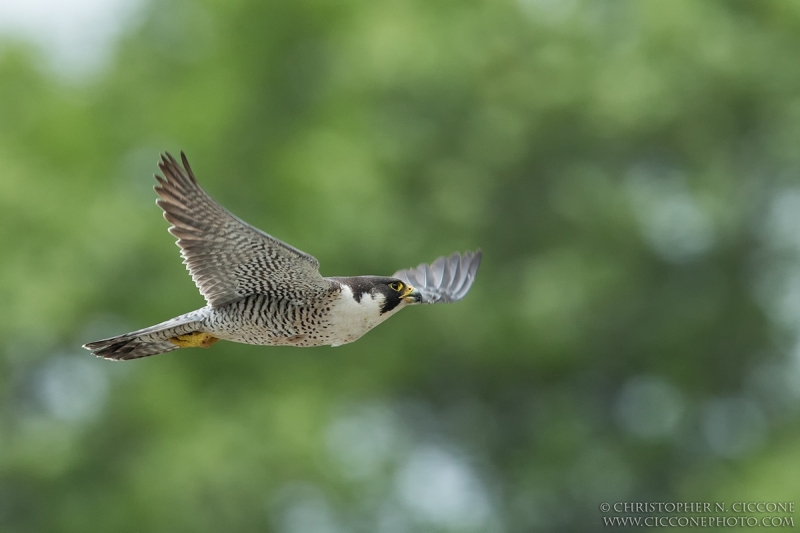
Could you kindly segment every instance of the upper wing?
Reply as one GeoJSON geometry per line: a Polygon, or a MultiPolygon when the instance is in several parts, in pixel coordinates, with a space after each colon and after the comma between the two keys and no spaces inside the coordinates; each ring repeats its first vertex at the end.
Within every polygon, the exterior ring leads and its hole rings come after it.
{"type": "Polygon", "coordinates": [[[422,293],[423,303],[448,303],[460,300],[465,296],[473,284],[482,256],[482,252],[479,248],[476,252],[466,252],[462,255],[456,252],[448,257],[439,257],[431,264],[421,264],[417,267],[398,271],[393,276],[406,282],[417,289],[422,293]]]}
{"type": "Polygon", "coordinates": [[[168,230],[175,236],[183,258],[195,283],[209,305],[219,307],[253,293],[265,293],[288,297],[298,297],[309,292],[318,292],[328,288],[328,284],[318,272],[319,264],[315,258],[253,227],[236,217],[215,201],[198,184],[182,151],[183,168],[169,153],[163,155],[158,165],[165,177],[155,176],[160,183],[154,188],[160,197],[157,203],[164,211],[164,216],[172,225],[168,230]]]}

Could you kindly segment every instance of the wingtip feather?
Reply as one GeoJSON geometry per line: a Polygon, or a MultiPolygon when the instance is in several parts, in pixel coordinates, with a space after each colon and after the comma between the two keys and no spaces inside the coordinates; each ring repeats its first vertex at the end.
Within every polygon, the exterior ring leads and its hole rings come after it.
{"type": "Polygon", "coordinates": [[[446,303],[459,301],[466,296],[474,282],[482,257],[482,251],[479,247],[476,251],[455,252],[447,256],[442,256],[438,258],[431,264],[422,263],[415,267],[396,272],[394,276],[404,280],[419,289],[423,294],[423,303],[446,303]]]}

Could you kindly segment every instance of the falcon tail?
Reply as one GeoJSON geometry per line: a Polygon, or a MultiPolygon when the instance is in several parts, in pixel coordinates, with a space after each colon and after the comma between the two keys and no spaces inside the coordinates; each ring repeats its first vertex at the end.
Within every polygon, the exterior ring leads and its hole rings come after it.
{"type": "Polygon", "coordinates": [[[202,310],[197,310],[153,326],[115,337],[96,341],[84,344],[83,348],[89,350],[96,356],[112,360],[127,360],[141,358],[171,351],[184,347],[208,347],[219,339],[202,331],[202,310]]]}

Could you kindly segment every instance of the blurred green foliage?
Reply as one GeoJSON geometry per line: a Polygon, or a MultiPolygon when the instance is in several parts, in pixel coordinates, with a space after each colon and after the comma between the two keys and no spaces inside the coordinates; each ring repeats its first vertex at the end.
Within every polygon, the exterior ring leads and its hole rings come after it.
{"type": "Polygon", "coordinates": [[[799,503],[800,313],[800,3],[779,1],[559,1],[375,2],[165,0],[148,4],[118,44],[109,67],[81,82],[66,82],[45,70],[32,47],[6,39],[0,46],[0,391],[0,530],[4,532],[269,531],[290,533],[605,530],[598,507],[604,501],[794,501],[799,503]],[[185,150],[203,187],[238,216],[320,259],[323,275],[386,274],[450,252],[483,247],[485,260],[470,296],[460,304],[407,310],[353,344],[335,349],[268,348],[225,343],[122,364],[93,359],[79,344],[152,324],[204,305],[180,261],[151,189],[157,155],[185,150]]]}

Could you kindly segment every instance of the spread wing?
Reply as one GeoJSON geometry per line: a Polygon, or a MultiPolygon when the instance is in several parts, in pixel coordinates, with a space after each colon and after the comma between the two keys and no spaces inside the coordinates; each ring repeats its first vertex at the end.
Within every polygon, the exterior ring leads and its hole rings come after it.
{"type": "Polygon", "coordinates": [[[328,284],[318,272],[319,264],[315,258],[263,232],[239,219],[211,198],[197,183],[185,155],[181,153],[183,167],[169,153],[162,155],[159,167],[165,177],[155,176],[159,183],[155,188],[160,198],[156,203],[164,210],[164,216],[172,225],[168,230],[178,239],[177,243],[192,278],[209,305],[219,307],[253,293],[271,294],[292,298],[327,290],[328,284]]]}
{"type": "Polygon", "coordinates": [[[417,289],[422,293],[423,303],[449,303],[461,300],[467,294],[473,283],[483,254],[480,249],[474,252],[466,252],[462,255],[456,251],[448,257],[439,257],[431,264],[421,264],[417,267],[398,271],[392,276],[404,281],[417,289]]]}

